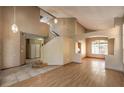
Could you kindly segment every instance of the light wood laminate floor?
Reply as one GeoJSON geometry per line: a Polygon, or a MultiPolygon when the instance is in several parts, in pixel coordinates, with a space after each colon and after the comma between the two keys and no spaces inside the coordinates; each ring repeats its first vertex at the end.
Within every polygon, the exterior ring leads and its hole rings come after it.
{"type": "Polygon", "coordinates": [[[117,87],[124,86],[124,77],[123,73],[117,71],[111,70],[105,70],[105,64],[104,60],[100,59],[96,59],[86,58],[85,59],[81,61],[83,62],[81,64],[73,63],[71,63],[56,69],[48,72],[41,75],[39,75],[30,79],[22,81],[11,86],[18,87],[51,87],[97,87],[107,87],[111,86],[111,87],[115,86],[117,87]]]}

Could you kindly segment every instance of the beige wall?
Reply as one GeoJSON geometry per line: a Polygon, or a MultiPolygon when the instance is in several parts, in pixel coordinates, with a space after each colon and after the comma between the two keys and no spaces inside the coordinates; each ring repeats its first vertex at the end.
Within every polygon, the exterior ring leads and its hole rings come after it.
{"type": "Polygon", "coordinates": [[[54,38],[44,45],[43,48],[44,55],[43,60],[45,62],[49,64],[47,65],[62,65],[72,62],[73,57],[74,53],[74,42],[71,38],[65,37],[56,37],[54,38]]]}
{"type": "Polygon", "coordinates": [[[52,27],[51,26],[52,31],[54,31],[60,35],[60,36],[73,38],[74,37],[75,29],[75,25],[76,19],[74,18],[59,18],[58,21],[57,25],[56,23],[55,25],[53,21],[51,21],[52,27]]]}
{"type": "Polygon", "coordinates": [[[76,21],[76,25],[75,29],[76,27],[75,32],[75,41],[78,42],[78,41],[81,42],[81,58],[84,58],[86,55],[86,47],[85,34],[85,30],[83,26],[77,22],[76,21]]]}
{"type": "Polygon", "coordinates": [[[75,47],[74,42],[72,38],[64,37],[63,38],[63,43],[62,41],[63,49],[63,54],[64,64],[66,64],[72,62],[73,60],[74,55],[75,51],[75,47]]]}
{"type": "Polygon", "coordinates": [[[14,34],[11,30],[11,26],[13,23],[13,11],[11,7],[4,7],[3,12],[4,13],[3,20],[4,21],[3,28],[3,68],[6,68],[20,65],[20,50],[19,52],[20,48],[20,34],[19,32],[14,34]]]}
{"type": "Polygon", "coordinates": [[[40,23],[40,9],[37,7],[17,7],[16,11],[17,9],[17,23],[19,27],[19,29],[20,31],[29,33],[43,36],[47,36],[48,34],[48,25],[43,23],[40,23]]]}
{"type": "Polygon", "coordinates": [[[104,37],[94,37],[92,38],[87,38],[86,41],[86,56],[89,57],[104,58],[105,56],[104,55],[100,55],[92,54],[92,50],[91,47],[92,41],[99,40],[108,40],[108,38],[104,37]]]}
{"type": "MultiPolygon", "coordinates": [[[[4,10],[4,24],[3,28],[4,26],[3,33],[3,67],[6,68],[17,66],[21,65],[23,62],[20,62],[21,58],[21,57],[19,56],[24,54],[20,54],[20,49],[21,47],[23,51],[23,49],[20,45],[21,44],[20,41],[21,41],[20,36],[20,32],[23,32],[30,33],[42,36],[47,36],[48,34],[48,29],[49,29],[48,25],[44,24],[41,24],[40,21],[40,9],[36,7],[31,7],[31,6],[29,7],[16,7],[16,21],[18,22],[16,22],[19,28],[19,31],[21,31],[17,33],[13,33],[11,30],[11,26],[13,23],[13,7],[4,7],[3,12],[4,10]]],[[[25,52],[21,52],[23,53],[25,52]]]]}
{"type": "Polygon", "coordinates": [[[48,65],[63,65],[64,64],[63,61],[63,38],[61,37],[56,37],[54,38],[47,43],[43,46],[43,51],[44,55],[43,58],[43,62],[48,63],[48,65]]]}
{"type": "Polygon", "coordinates": [[[110,55],[114,55],[114,45],[115,39],[114,38],[110,38],[109,40],[108,38],[108,54],[110,55]]]}
{"type": "MultiPolygon", "coordinates": [[[[83,59],[86,55],[86,47],[85,43],[86,45],[85,38],[85,30],[83,26],[76,21],[75,24],[75,34],[74,39],[75,43],[78,42],[82,43],[81,44],[81,53],[80,54],[75,52],[74,54],[73,61],[76,62],[81,63],[82,57],[83,59]]],[[[75,50],[76,52],[76,48],[74,48],[75,50]]]]}
{"type": "Polygon", "coordinates": [[[0,69],[2,66],[2,26],[3,28],[2,24],[3,20],[2,22],[2,7],[0,7],[0,69]]]}
{"type": "Polygon", "coordinates": [[[81,40],[85,38],[85,30],[83,26],[76,21],[75,26],[75,39],[76,41],[81,40]]]}

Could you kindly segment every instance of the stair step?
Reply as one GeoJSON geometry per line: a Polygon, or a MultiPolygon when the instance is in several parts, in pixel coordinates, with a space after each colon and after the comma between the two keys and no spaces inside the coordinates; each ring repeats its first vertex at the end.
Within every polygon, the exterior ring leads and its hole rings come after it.
{"type": "Polygon", "coordinates": [[[41,62],[43,61],[37,61],[33,63],[32,66],[34,68],[41,68],[49,65],[46,63],[41,62]]]}

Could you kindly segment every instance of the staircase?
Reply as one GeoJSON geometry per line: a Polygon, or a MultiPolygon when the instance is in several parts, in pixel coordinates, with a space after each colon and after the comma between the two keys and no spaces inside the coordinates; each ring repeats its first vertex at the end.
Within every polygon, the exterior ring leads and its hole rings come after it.
{"type": "MultiPolygon", "coordinates": [[[[44,38],[44,43],[43,47],[45,48],[46,47],[50,45],[48,43],[52,42],[52,39],[54,42],[54,39],[60,36],[60,35],[53,31],[49,31],[49,36],[44,38]]],[[[33,69],[34,68],[40,68],[44,67],[48,65],[46,62],[45,64],[43,60],[41,61],[42,60],[37,60],[31,63],[33,69]]],[[[44,54],[43,53],[43,55],[44,55],[44,54]]]]}
{"type": "Polygon", "coordinates": [[[45,63],[44,63],[40,60],[37,61],[33,63],[32,64],[32,68],[40,68],[45,67],[49,64],[45,63]]]}
{"type": "Polygon", "coordinates": [[[60,35],[54,31],[49,31],[49,36],[47,37],[45,37],[44,44],[45,44],[51,40],[56,37],[59,37],[60,35]]]}

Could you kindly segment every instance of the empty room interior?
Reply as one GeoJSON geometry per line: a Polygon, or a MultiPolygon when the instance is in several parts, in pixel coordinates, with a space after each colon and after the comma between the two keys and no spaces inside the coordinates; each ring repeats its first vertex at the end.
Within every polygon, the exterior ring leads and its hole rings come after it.
{"type": "Polygon", "coordinates": [[[124,6],[0,6],[0,86],[3,87],[124,87],[124,6]]]}

